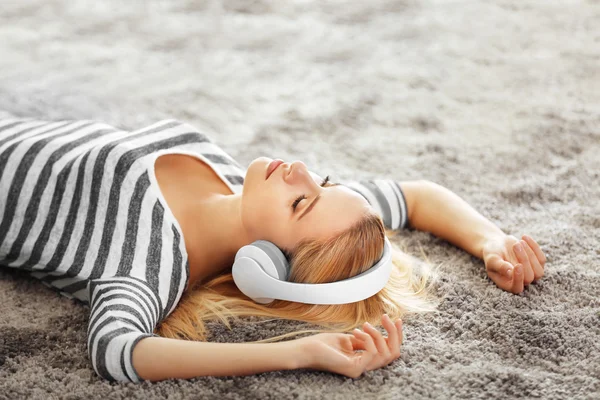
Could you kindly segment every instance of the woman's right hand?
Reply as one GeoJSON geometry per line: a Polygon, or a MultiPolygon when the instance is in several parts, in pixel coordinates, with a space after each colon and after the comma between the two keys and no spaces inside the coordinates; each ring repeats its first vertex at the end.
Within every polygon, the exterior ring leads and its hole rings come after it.
{"type": "Polygon", "coordinates": [[[366,322],[363,325],[364,332],[356,328],[351,334],[341,333],[322,333],[296,340],[302,346],[308,357],[306,368],[333,372],[353,378],[358,378],[366,371],[380,368],[388,365],[400,356],[400,349],[403,340],[402,329],[402,322],[399,318],[395,323],[385,313],[381,323],[389,335],[385,337],[375,328],[366,322]]]}

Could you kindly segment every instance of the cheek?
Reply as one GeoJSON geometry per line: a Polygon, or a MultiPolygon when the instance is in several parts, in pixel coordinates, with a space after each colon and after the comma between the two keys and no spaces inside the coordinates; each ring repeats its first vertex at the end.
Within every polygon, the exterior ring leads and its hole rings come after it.
{"type": "Polygon", "coordinates": [[[268,188],[264,187],[255,187],[254,190],[248,190],[247,193],[243,193],[241,214],[242,222],[246,229],[254,233],[260,232],[262,234],[278,234],[282,228],[282,222],[290,216],[286,212],[285,205],[278,194],[269,192],[268,188]]]}
{"type": "Polygon", "coordinates": [[[282,204],[281,201],[276,202],[272,201],[269,203],[265,201],[261,210],[260,216],[258,216],[257,224],[259,225],[262,232],[267,238],[277,244],[288,239],[290,231],[290,226],[289,213],[286,212],[285,204],[282,204]]]}

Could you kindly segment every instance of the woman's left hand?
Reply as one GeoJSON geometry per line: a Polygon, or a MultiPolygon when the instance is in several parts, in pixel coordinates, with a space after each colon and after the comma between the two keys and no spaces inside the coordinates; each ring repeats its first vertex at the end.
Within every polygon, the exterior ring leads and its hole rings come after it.
{"type": "Polygon", "coordinates": [[[535,280],[540,279],[544,274],[544,266],[546,262],[546,257],[537,243],[534,239],[527,235],[523,235],[521,241],[512,235],[505,235],[488,239],[483,246],[482,257],[486,267],[487,274],[497,286],[504,290],[509,291],[515,294],[521,293],[524,289],[524,285],[528,285],[535,280]]]}

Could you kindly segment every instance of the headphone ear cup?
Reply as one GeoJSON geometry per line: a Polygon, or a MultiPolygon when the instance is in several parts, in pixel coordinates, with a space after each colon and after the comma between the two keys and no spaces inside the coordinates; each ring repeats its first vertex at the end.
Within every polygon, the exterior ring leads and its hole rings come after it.
{"type": "Polygon", "coordinates": [[[276,279],[287,281],[289,273],[289,264],[283,252],[272,242],[264,240],[259,240],[242,247],[237,253],[235,259],[236,260],[241,257],[247,257],[257,262],[264,271],[271,276],[276,279]]]}

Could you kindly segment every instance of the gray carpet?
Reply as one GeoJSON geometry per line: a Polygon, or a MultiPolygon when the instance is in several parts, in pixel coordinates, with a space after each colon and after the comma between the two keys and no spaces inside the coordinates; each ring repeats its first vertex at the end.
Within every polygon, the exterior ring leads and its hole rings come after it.
{"type": "MultiPolygon", "coordinates": [[[[87,318],[85,309],[24,275],[5,268],[0,271],[0,399],[212,398],[227,399],[503,398],[600,399],[600,175],[600,3],[596,1],[452,1],[448,0],[296,1],[99,1],[4,1],[0,7],[0,110],[27,117],[98,119],[122,128],[135,129],[163,118],[178,118],[214,136],[243,166],[259,155],[304,160],[311,169],[340,178],[391,177],[401,180],[428,179],[452,189],[509,234],[532,234],[548,257],[545,277],[517,296],[500,290],[486,277],[483,262],[427,232],[401,232],[392,240],[404,244],[410,254],[444,264],[435,291],[442,300],[438,313],[406,319],[402,357],[389,366],[354,380],[330,373],[305,371],[275,372],[246,377],[204,378],[137,384],[110,383],[97,378],[86,358],[85,333],[87,318]]],[[[236,324],[233,332],[217,324],[211,325],[215,341],[249,341],[291,331],[298,323],[273,321],[263,324],[236,324]]]]}

